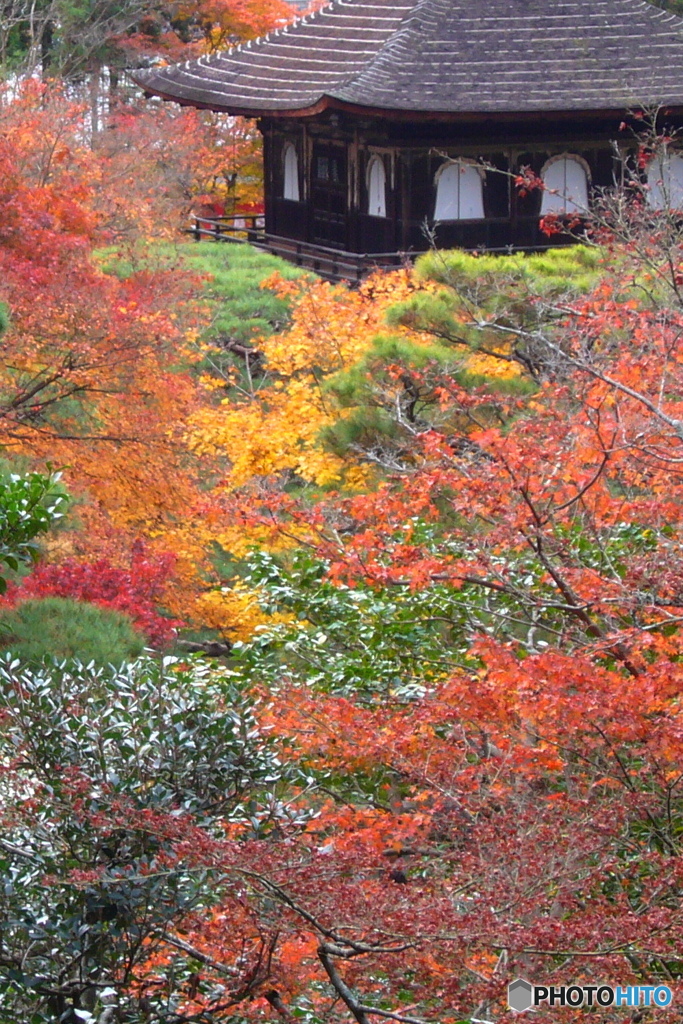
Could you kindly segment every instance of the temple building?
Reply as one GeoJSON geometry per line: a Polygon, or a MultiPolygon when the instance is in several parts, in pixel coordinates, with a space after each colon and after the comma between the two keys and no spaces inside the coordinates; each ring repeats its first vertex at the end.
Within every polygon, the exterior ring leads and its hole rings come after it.
{"type": "MultiPolygon", "coordinates": [[[[147,92],[182,104],[256,118],[264,137],[265,235],[275,251],[317,249],[345,254],[391,254],[425,250],[430,236],[439,246],[495,249],[544,247],[549,242],[538,226],[543,213],[585,213],[597,188],[612,186],[620,166],[620,153],[633,143],[623,124],[642,111],[664,110],[668,124],[683,125],[683,19],[638,0],[336,0],[329,5],[255,42],[177,66],[137,73],[136,78],[147,92]],[[513,179],[526,166],[542,178],[546,190],[519,191],[513,179]]],[[[672,149],[651,184],[650,203],[664,203],[667,191],[683,197],[683,159],[672,149]]]]}

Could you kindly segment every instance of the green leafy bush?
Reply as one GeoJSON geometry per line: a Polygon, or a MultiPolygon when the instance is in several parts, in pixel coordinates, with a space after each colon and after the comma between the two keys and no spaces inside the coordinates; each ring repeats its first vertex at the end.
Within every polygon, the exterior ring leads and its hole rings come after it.
{"type": "Polygon", "coordinates": [[[274,739],[259,729],[250,697],[223,670],[188,659],[141,659],[121,667],[101,669],[76,662],[22,668],[10,655],[0,656],[0,760],[5,767],[2,782],[3,828],[0,840],[0,924],[3,945],[0,960],[0,1020],[34,1024],[171,1021],[180,1020],[167,1007],[197,967],[190,957],[170,967],[171,996],[159,985],[159,1003],[142,1010],[130,979],[166,930],[172,931],[189,913],[213,905],[220,896],[221,870],[211,870],[194,854],[223,836],[222,821],[240,821],[250,835],[262,838],[295,818],[279,792],[293,772],[278,760],[274,739]],[[105,1004],[115,1007],[116,1015],[110,1016],[105,1004]]]}
{"type": "Polygon", "coordinates": [[[129,617],[117,611],[65,598],[49,597],[26,601],[5,612],[0,619],[0,649],[8,650],[24,664],[39,664],[48,655],[58,661],[76,658],[85,663],[94,662],[96,666],[120,665],[139,656],[144,650],[145,638],[135,630],[129,617]]]}
{"type": "MultiPolygon", "coordinates": [[[[256,677],[276,691],[283,679],[358,700],[373,700],[380,696],[411,700],[460,665],[465,648],[464,635],[477,598],[463,597],[462,589],[441,585],[413,591],[408,588],[374,588],[361,584],[350,586],[330,581],[327,577],[328,564],[304,551],[291,552],[285,559],[260,550],[253,553],[249,566],[248,583],[260,591],[262,607],[269,613],[286,613],[290,619],[260,628],[249,642],[237,642],[233,648],[233,671],[246,682],[256,677]]],[[[425,543],[429,540],[430,524],[423,525],[425,543]]]]}
{"type": "Polygon", "coordinates": [[[399,446],[412,436],[412,424],[441,430],[448,435],[453,426],[441,413],[438,387],[444,375],[469,389],[486,385],[493,395],[522,395],[535,391],[535,383],[522,376],[491,378],[469,372],[464,364],[462,355],[450,344],[435,343],[428,345],[401,336],[378,335],[362,359],[349,368],[339,372],[324,382],[322,390],[333,395],[340,405],[350,410],[348,414],[324,430],[321,436],[327,448],[342,457],[350,450],[362,451],[399,446]],[[398,377],[398,388],[396,366],[401,366],[405,372],[398,377]]]}
{"type": "Polygon", "coordinates": [[[202,297],[210,302],[212,313],[212,323],[207,335],[209,341],[231,340],[248,345],[256,336],[268,335],[285,327],[289,320],[290,302],[270,289],[261,287],[263,281],[276,273],[287,280],[313,275],[272,254],[258,250],[249,245],[218,244],[214,240],[181,244],[159,243],[145,246],[127,257],[113,249],[99,251],[100,267],[107,273],[125,280],[138,270],[147,266],[179,267],[183,271],[199,274],[204,278],[202,297]]]}
{"type": "MultiPolygon", "coordinates": [[[[35,559],[38,549],[36,538],[49,530],[52,525],[64,515],[68,499],[59,482],[60,474],[46,475],[35,473],[22,475],[9,472],[3,464],[0,468],[0,562],[9,569],[16,572],[22,564],[28,563],[35,559]]],[[[7,585],[4,576],[0,576],[0,593],[4,593],[7,585]]]]}
{"type": "Polygon", "coordinates": [[[540,339],[540,333],[556,332],[559,341],[568,304],[591,291],[606,273],[605,256],[599,248],[572,246],[550,250],[540,254],[478,255],[457,250],[429,252],[416,261],[416,278],[440,285],[438,292],[417,292],[406,301],[397,304],[387,312],[387,325],[394,328],[400,325],[431,334],[440,343],[461,354],[476,353],[522,369],[525,375],[538,382],[554,370],[548,366],[547,348],[540,339]]]}

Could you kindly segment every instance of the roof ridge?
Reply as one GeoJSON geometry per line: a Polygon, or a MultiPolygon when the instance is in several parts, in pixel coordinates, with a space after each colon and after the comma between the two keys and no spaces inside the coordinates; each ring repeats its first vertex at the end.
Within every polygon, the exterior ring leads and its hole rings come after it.
{"type": "MultiPolygon", "coordinates": [[[[409,14],[405,16],[401,23],[384,44],[362,69],[353,73],[330,94],[330,98],[336,98],[337,94],[346,88],[350,87],[362,77],[371,76],[374,68],[387,59],[388,55],[398,46],[409,38],[414,37],[420,26],[420,13],[424,10],[439,4],[446,4],[446,10],[442,10],[442,16],[449,11],[450,5],[447,0],[416,0],[409,14]]],[[[418,45],[415,49],[419,49],[419,36],[418,45]]]]}
{"type": "Polygon", "coordinates": [[[659,15],[667,20],[679,21],[683,29],[683,16],[677,14],[669,9],[660,7],[650,0],[621,0],[621,2],[629,2],[633,5],[639,7],[641,10],[647,8],[649,13],[655,16],[659,15]]]}
{"type": "MultiPolygon", "coordinates": [[[[362,74],[376,62],[381,55],[393,44],[395,39],[400,35],[405,33],[416,16],[415,13],[417,9],[436,1],[434,0],[416,0],[413,5],[408,14],[403,17],[400,23],[374,55],[365,67],[358,71],[351,72],[345,81],[339,83],[340,89],[350,85],[362,74]]],[[[348,5],[352,5],[355,0],[347,0],[348,5]]]]}
{"type": "MultiPolygon", "coordinates": [[[[436,13],[435,22],[437,26],[450,16],[455,5],[454,0],[417,0],[411,13],[404,23],[386,42],[362,69],[354,73],[329,93],[329,99],[346,101],[362,104],[361,96],[370,93],[371,80],[381,74],[384,66],[388,64],[395,69],[402,55],[399,48],[408,46],[412,55],[421,54],[431,41],[427,36],[420,35],[420,13],[429,10],[436,13]],[[355,86],[358,90],[359,96],[349,97],[355,86]]],[[[620,15],[629,7],[652,21],[669,23],[673,21],[683,33],[683,17],[657,7],[646,0],[573,0],[569,0],[569,5],[575,8],[585,8],[587,15],[599,13],[597,9],[600,5],[616,9],[620,15]]],[[[550,0],[546,3],[529,3],[525,0],[505,0],[514,14],[514,7],[523,3],[528,8],[535,8],[541,19],[546,11],[538,12],[539,7],[557,11],[567,4],[567,0],[550,0]]],[[[496,3],[486,0],[486,8],[489,13],[496,3]]],[[[394,105],[396,100],[395,79],[392,85],[394,105]]],[[[476,17],[476,4],[471,16],[476,17]]]]}

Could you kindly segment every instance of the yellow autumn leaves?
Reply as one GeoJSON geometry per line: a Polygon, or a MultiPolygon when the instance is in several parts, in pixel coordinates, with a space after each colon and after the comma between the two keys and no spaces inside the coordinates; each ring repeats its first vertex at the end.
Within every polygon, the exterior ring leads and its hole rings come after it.
{"type": "MultiPolygon", "coordinates": [[[[383,329],[386,308],[408,297],[416,288],[409,271],[401,270],[393,273],[372,275],[357,291],[320,281],[288,282],[271,278],[263,284],[296,298],[291,326],[281,334],[256,340],[269,376],[268,384],[236,404],[234,398],[196,413],[190,424],[190,445],[197,454],[223,455],[229,463],[225,486],[233,490],[253,481],[289,471],[307,483],[324,487],[346,483],[353,487],[366,479],[363,470],[353,462],[326,451],[321,442],[322,432],[352,410],[342,409],[323,385],[332,375],[356,365],[369,350],[377,333],[383,329]]],[[[415,333],[399,327],[399,333],[409,333],[415,341],[415,333]]]]}
{"type": "MultiPolygon", "coordinates": [[[[371,352],[378,336],[387,330],[386,311],[418,294],[437,293],[441,285],[417,276],[410,268],[373,274],[356,290],[305,277],[289,282],[276,275],[261,284],[292,302],[290,327],[273,336],[255,338],[254,348],[259,354],[259,388],[232,391],[230,398],[197,409],[188,422],[188,444],[196,456],[223,465],[224,474],[213,494],[251,494],[253,502],[288,485],[361,491],[373,485],[374,469],[360,460],[351,449],[338,454],[325,445],[325,431],[357,412],[353,402],[343,402],[328,384],[334,376],[361,366],[371,352]]],[[[260,625],[273,620],[261,610],[258,593],[239,584],[213,589],[199,598],[194,612],[205,625],[218,630],[230,640],[247,640],[260,625]]],[[[273,547],[267,528],[222,525],[213,531],[212,540],[233,557],[241,560],[256,543],[273,547]]],[[[392,334],[414,346],[434,347],[434,336],[409,326],[392,326],[392,334]]],[[[500,363],[473,352],[468,356],[454,353],[454,360],[472,362],[472,372],[501,374],[500,363]]],[[[216,396],[214,381],[207,380],[207,392],[216,396]]],[[[282,536],[275,543],[282,547],[282,536]]]]}

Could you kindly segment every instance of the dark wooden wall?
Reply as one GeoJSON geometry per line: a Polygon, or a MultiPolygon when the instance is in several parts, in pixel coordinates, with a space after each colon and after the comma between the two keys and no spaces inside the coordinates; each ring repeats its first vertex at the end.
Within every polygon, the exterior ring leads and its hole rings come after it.
{"type": "MultiPolygon", "coordinates": [[[[524,248],[549,245],[549,238],[538,229],[542,194],[538,189],[523,195],[514,185],[514,176],[528,166],[538,175],[549,157],[566,152],[581,157],[589,166],[593,190],[611,186],[617,169],[614,140],[619,138],[619,123],[615,120],[586,119],[574,123],[540,122],[531,125],[493,122],[465,125],[416,122],[390,123],[327,113],[308,120],[264,120],[261,124],[265,142],[266,232],[350,252],[369,253],[424,250],[430,246],[429,232],[438,246],[499,249],[510,246],[524,248]],[[485,162],[484,220],[442,222],[434,227],[435,175],[444,160],[459,157],[485,162]],[[378,156],[385,165],[387,212],[385,219],[367,215],[367,169],[372,156],[378,156]],[[288,141],[296,147],[299,165],[299,203],[283,199],[284,148],[288,141]]],[[[560,245],[566,238],[557,235],[552,240],[560,245]]]]}

